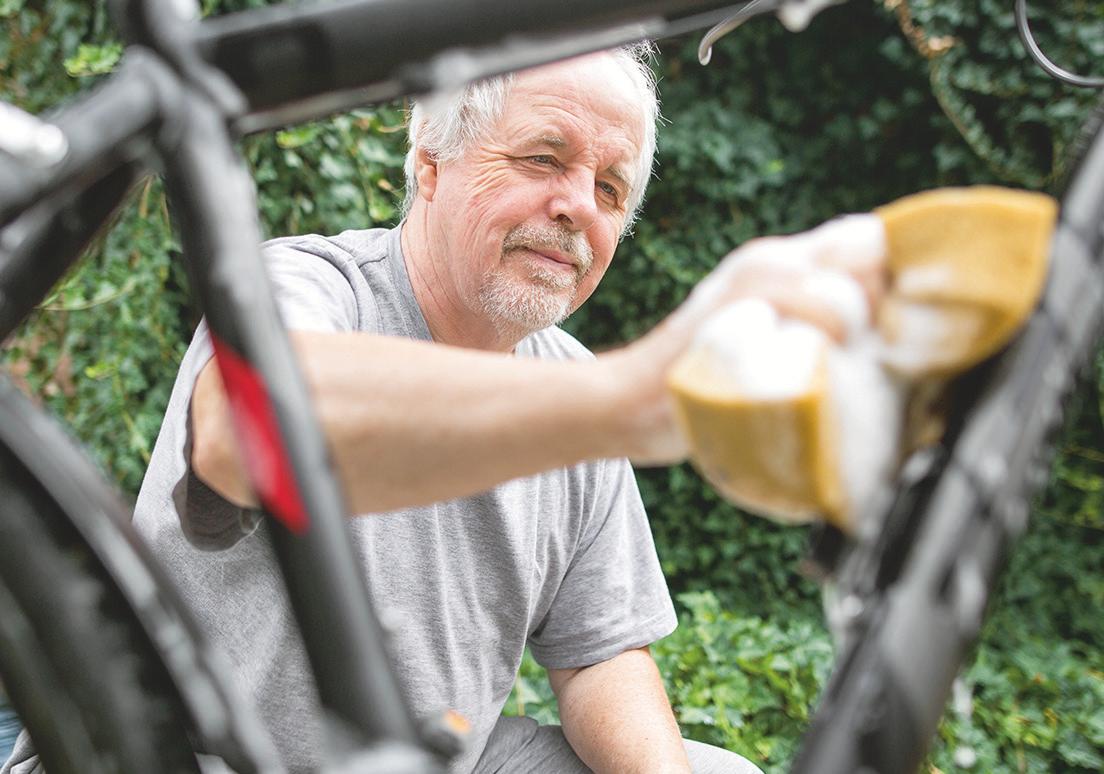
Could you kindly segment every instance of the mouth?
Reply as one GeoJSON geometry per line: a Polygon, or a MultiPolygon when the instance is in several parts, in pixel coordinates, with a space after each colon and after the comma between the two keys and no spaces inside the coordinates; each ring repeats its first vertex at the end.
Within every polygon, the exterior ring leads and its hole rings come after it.
{"type": "Polygon", "coordinates": [[[579,263],[577,259],[572,256],[554,251],[544,250],[546,249],[534,250],[529,250],[538,255],[546,260],[561,264],[577,270],[579,263]]]}
{"type": "Polygon", "coordinates": [[[569,272],[573,275],[581,275],[581,266],[579,260],[571,255],[554,250],[544,248],[522,247],[518,251],[553,269],[553,270],[569,272]]]}

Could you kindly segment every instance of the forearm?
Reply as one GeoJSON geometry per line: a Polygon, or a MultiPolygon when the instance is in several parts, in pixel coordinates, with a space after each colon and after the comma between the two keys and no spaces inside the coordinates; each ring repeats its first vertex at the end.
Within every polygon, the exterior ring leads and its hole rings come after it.
{"type": "MultiPolygon", "coordinates": [[[[353,513],[382,511],[475,493],[510,479],[592,458],[632,455],[642,451],[640,437],[649,436],[647,413],[639,408],[640,379],[632,373],[631,357],[612,355],[597,362],[551,362],[453,348],[402,339],[361,334],[294,333],[293,339],[353,513]]],[[[222,388],[212,361],[200,376],[193,398],[194,462],[197,474],[223,495],[244,505],[253,502],[232,435],[222,388]]]]}
{"type": "Polygon", "coordinates": [[[608,772],[652,774],[684,773],[690,770],[683,742],[655,663],[646,648],[626,652],[608,661],[579,670],[549,671],[558,700],[561,723],[567,739],[578,756],[597,774],[608,772]]]}

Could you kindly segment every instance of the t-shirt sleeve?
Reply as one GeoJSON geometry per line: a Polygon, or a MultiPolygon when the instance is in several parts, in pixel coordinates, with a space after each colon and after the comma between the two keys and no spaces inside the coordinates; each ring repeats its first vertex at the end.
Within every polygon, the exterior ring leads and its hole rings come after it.
{"type": "MultiPolygon", "coordinates": [[[[193,444],[190,405],[190,395],[200,371],[213,355],[210,332],[204,319],[200,324],[178,375],[176,388],[186,390],[186,400],[177,401],[177,409],[184,415],[175,418],[182,428],[183,474],[172,487],[171,497],[186,537],[197,548],[212,550],[228,548],[255,529],[261,518],[259,509],[241,507],[227,501],[209,487],[193,473],[190,463],[193,444]]],[[[349,279],[328,259],[279,244],[265,249],[266,271],[286,329],[329,332],[358,330],[357,301],[349,279]]]]}
{"type": "MultiPolygon", "coordinates": [[[[291,330],[306,330],[326,332],[351,331],[358,329],[357,301],[349,279],[331,260],[289,245],[278,244],[267,247],[264,252],[266,269],[285,327],[291,330]]],[[[350,262],[346,269],[356,271],[350,262]]]]}
{"type": "Polygon", "coordinates": [[[678,620],[658,561],[651,532],[631,467],[626,460],[605,460],[594,507],[573,558],[561,582],[549,611],[530,635],[529,645],[535,659],[544,667],[562,669],[587,666],[604,661],[630,649],[646,646],[674,631],[678,620]]]}

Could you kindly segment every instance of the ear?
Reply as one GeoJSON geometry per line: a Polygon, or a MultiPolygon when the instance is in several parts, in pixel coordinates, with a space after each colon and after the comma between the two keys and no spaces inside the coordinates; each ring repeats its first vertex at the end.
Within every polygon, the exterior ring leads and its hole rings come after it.
{"type": "Polygon", "coordinates": [[[416,151],[414,161],[414,174],[417,185],[417,195],[429,202],[433,200],[438,178],[438,162],[436,157],[420,146],[416,151]]]}

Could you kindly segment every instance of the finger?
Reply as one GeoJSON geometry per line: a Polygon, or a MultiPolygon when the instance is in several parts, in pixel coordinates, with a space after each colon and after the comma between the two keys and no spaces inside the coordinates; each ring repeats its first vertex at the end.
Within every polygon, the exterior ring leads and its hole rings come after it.
{"type": "Polygon", "coordinates": [[[803,321],[821,330],[837,343],[842,343],[848,339],[849,327],[843,316],[835,309],[824,303],[822,298],[818,295],[798,290],[791,286],[786,288],[777,287],[763,288],[755,297],[761,298],[771,304],[781,316],[791,319],[803,321]]]}
{"type": "Polygon", "coordinates": [[[884,224],[878,216],[871,214],[847,215],[828,222],[802,236],[809,242],[809,249],[816,266],[845,272],[857,282],[863,290],[871,309],[877,308],[885,294],[889,283],[887,256],[888,249],[884,224]]]}
{"type": "Polygon", "coordinates": [[[807,322],[821,329],[839,343],[870,324],[873,305],[879,302],[884,292],[884,260],[881,248],[884,242],[880,221],[874,216],[853,216],[833,222],[807,233],[786,237],[770,237],[749,241],[732,253],[696,288],[678,315],[694,325],[713,311],[730,302],[746,298],[761,298],[772,304],[780,314],[807,322]]]}

